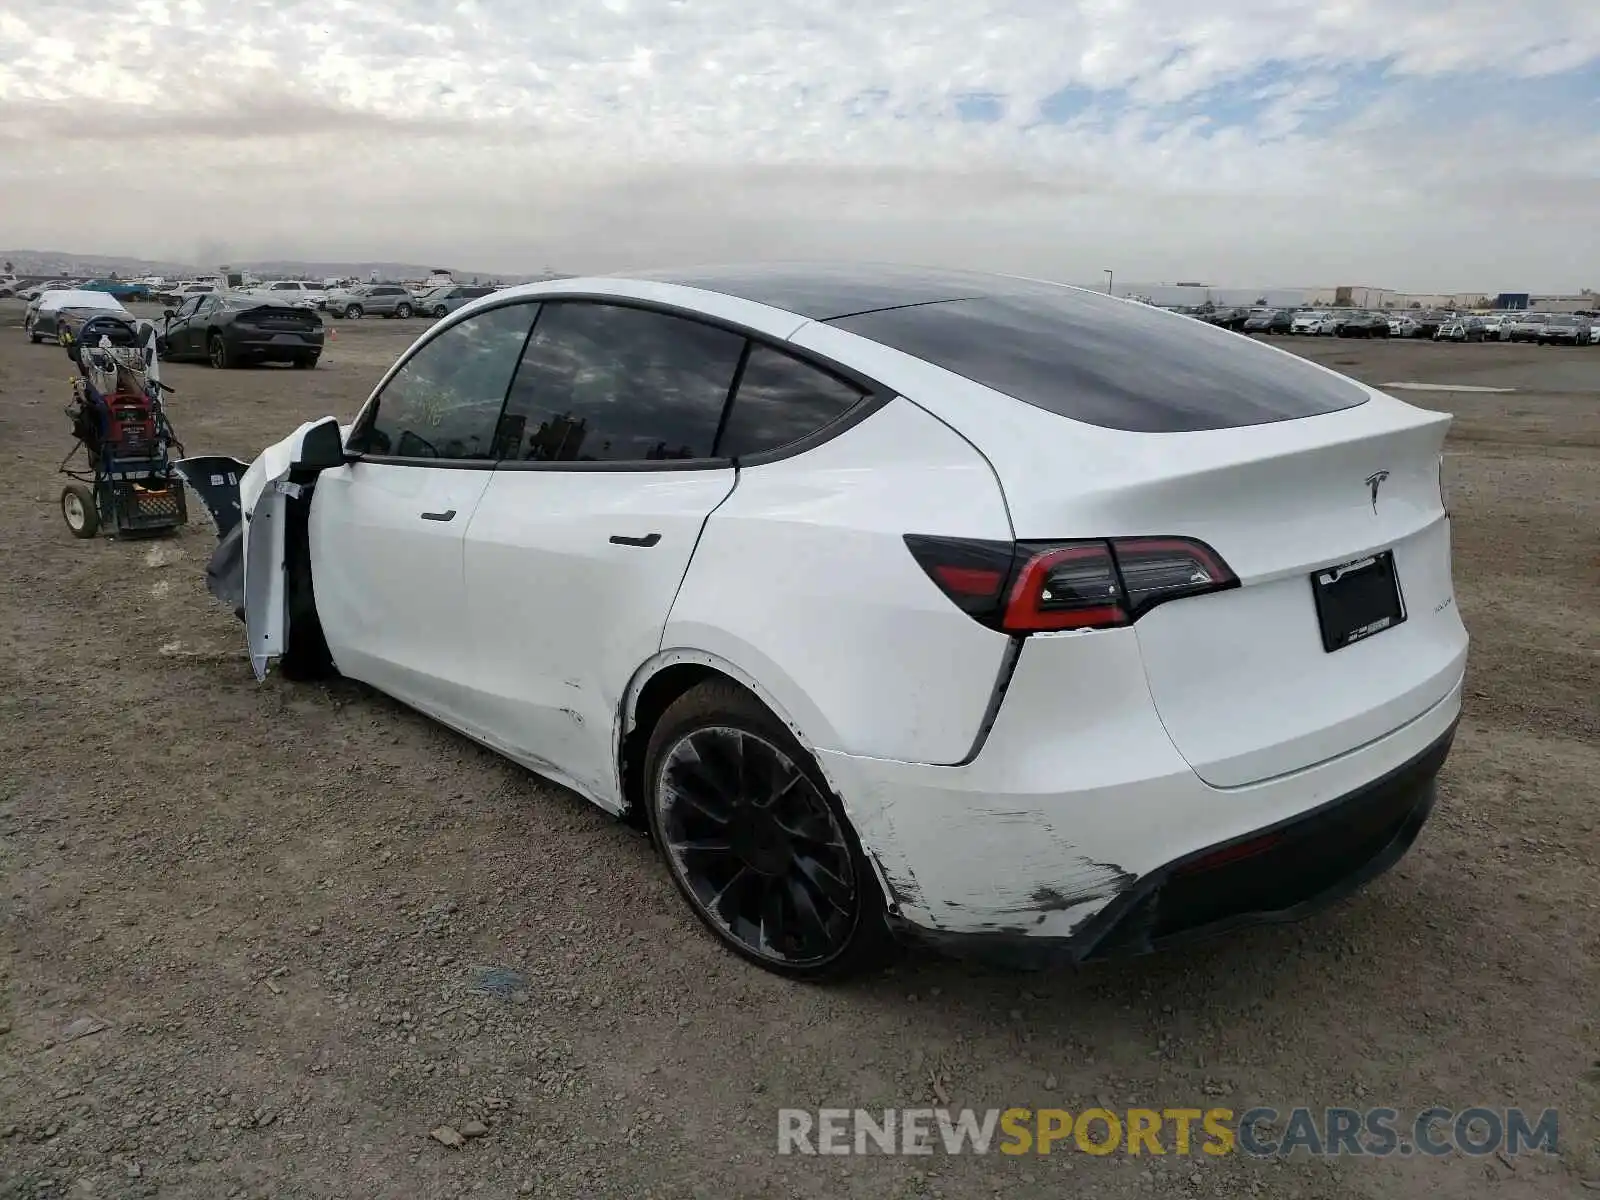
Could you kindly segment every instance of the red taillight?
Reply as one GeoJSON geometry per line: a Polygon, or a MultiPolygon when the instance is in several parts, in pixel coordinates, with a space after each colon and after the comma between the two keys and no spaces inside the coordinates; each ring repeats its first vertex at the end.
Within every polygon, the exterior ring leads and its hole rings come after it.
{"type": "Polygon", "coordinates": [[[1239,586],[1237,579],[1218,554],[1203,542],[1184,537],[1144,537],[1036,543],[1017,543],[907,535],[905,543],[924,570],[954,603],[985,625],[1015,634],[1117,627],[1132,623],[1151,608],[1165,601],[1239,586]]]}
{"type": "Polygon", "coordinates": [[[1022,560],[1016,581],[1010,589],[1001,625],[1008,633],[1110,627],[1127,624],[1129,619],[1115,565],[1107,542],[1093,542],[1040,549],[1022,560]]]}
{"type": "Polygon", "coordinates": [[[1173,875],[1189,875],[1226,866],[1264,853],[1278,845],[1283,840],[1280,834],[1265,834],[1215,850],[1180,866],[1174,870],[1173,875]]]}

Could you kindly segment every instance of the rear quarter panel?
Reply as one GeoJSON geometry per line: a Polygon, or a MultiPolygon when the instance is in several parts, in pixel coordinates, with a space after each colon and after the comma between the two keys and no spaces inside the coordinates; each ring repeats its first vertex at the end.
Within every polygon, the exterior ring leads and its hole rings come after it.
{"type": "Polygon", "coordinates": [[[742,469],[734,492],[709,519],[665,629],[662,650],[701,651],[732,664],[767,691],[813,747],[925,763],[962,761],[975,743],[1006,655],[1008,637],[979,625],[942,594],[913,559],[902,539],[907,532],[1002,540],[1012,537],[1002,494],[989,464],[961,435],[901,397],[838,437],[796,457],[742,469]]]}

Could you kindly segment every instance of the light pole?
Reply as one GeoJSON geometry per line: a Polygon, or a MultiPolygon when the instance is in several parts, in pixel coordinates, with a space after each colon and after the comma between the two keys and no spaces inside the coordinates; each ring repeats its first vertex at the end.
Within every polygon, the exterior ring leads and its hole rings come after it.
{"type": "Polygon", "coordinates": [[[1114,272],[1110,269],[1103,269],[1103,273],[1107,276],[1107,291],[1108,295],[1113,294],[1114,272]]]}

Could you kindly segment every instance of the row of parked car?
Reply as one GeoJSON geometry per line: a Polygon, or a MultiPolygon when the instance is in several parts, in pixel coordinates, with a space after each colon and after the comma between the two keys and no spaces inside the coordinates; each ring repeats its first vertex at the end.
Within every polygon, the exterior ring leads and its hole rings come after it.
{"type": "Polygon", "coordinates": [[[1600,313],[1565,314],[1517,311],[1483,314],[1435,311],[1395,312],[1331,309],[1212,308],[1175,310],[1211,324],[1246,334],[1329,336],[1364,338],[1412,338],[1462,342],[1506,341],[1556,345],[1600,345],[1600,313]]]}
{"type": "Polygon", "coordinates": [[[496,290],[493,286],[450,283],[417,290],[399,284],[369,283],[329,289],[307,281],[282,280],[258,285],[250,290],[256,294],[329,313],[341,319],[358,319],[368,316],[405,319],[415,316],[442,317],[472,301],[496,290]]]}

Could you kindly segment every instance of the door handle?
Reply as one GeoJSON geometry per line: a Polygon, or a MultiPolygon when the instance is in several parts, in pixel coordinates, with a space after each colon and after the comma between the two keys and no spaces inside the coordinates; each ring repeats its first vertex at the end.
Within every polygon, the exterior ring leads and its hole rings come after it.
{"type": "Polygon", "coordinates": [[[420,514],[422,519],[430,521],[447,522],[453,520],[456,515],[456,510],[450,509],[443,512],[425,512],[420,514]]]}
{"type": "Polygon", "coordinates": [[[640,537],[632,537],[620,535],[611,535],[609,541],[613,544],[647,548],[655,546],[661,539],[660,533],[656,532],[640,537]]]}

